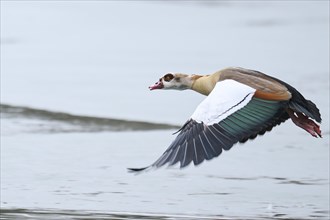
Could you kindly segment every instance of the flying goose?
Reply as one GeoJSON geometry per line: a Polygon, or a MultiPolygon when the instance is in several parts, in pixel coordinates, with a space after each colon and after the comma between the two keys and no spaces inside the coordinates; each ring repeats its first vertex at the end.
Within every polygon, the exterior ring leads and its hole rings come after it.
{"type": "Polygon", "coordinates": [[[149,166],[142,168],[129,168],[130,171],[137,172],[145,170],[148,168],[157,168],[166,164],[170,166],[180,162],[180,168],[187,167],[192,161],[196,166],[205,160],[209,160],[220,155],[223,150],[228,150],[237,142],[243,143],[250,139],[254,139],[257,135],[261,135],[290,118],[295,124],[308,132],[314,137],[322,137],[319,125],[312,120],[321,123],[321,116],[319,110],[313,102],[304,98],[297,90],[288,84],[280,80],[257,71],[235,67],[231,67],[219,71],[209,75],[189,75],[178,73],[167,73],[162,77],[153,85],[149,87],[150,90],[163,89],[185,90],[190,89],[207,96],[199,105],[190,118],[180,129],[176,138],[158,160],[149,166]]]}

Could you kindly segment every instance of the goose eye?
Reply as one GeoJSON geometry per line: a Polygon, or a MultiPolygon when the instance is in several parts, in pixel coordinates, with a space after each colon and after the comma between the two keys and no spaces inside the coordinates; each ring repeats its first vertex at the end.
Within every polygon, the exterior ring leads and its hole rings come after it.
{"type": "Polygon", "coordinates": [[[169,73],[164,76],[164,80],[167,82],[171,81],[174,77],[174,75],[169,73]]]}

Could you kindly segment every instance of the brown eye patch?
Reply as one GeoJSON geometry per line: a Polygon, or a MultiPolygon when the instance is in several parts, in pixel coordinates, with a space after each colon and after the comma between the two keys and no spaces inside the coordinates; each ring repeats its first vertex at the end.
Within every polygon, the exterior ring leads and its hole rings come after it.
{"type": "Polygon", "coordinates": [[[167,82],[171,81],[174,77],[174,75],[169,73],[164,76],[164,80],[167,82]]]}

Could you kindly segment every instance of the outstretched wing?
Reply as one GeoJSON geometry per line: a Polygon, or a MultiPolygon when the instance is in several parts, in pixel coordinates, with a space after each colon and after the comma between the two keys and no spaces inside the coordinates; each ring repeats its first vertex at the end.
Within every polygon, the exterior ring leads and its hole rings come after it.
{"type": "Polygon", "coordinates": [[[256,89],[240,83],[234,80],[224,80],[217,83],[215,87],[209,95],[197,108],[191,117],[180,130],[176,138],[158,160],[148,167],[140,168],[130,168],[131,171],[141,171],[152,167],[157,168],[167,164],[171,166],[179,162],[181,169],[193,162],[196,166],[205,160],[209,160],[220,155],[223,150],[229,150],[236,142],[243,142],[255,138],[258,134],[261,135],[270,130],[275,126],[289,118],[284,108],[288,101],[272,101],[254,97],[256,89]]]}

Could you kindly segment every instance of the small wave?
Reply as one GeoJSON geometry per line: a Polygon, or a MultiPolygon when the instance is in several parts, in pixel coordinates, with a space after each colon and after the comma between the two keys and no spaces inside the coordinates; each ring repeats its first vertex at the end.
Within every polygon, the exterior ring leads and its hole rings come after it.
{"type": "Polygon", "coordinates": [[[147,219],[170,220],[174,219],[183,220],[209,220],[213,219],[224,220],[230,220],[235,219],[240,220],[251,219],[260,220],[264,219],[275,220],[282,219],[293,220],[298,219],[303,220],[307,220],[315,219],[319,220],[324,219],[328,219],[329,215],[328,210],[321,210],[314,214],[309,216],[296,218],[283,213],[275,213],[273,216],[258,214],[252,217],[240,216],[235,216],[213,215],[193,215],[177,214],[155,213],[148,213],[126,212],[105,212],[99,211],[77,210],[46,209],[35,209],[13,208],[1,208],[1,219],[16,220],[16,219],[37,220],[50,219],[48,220],[69,219],[109,219],[118,220],[141,219],[147,219]]]}
{"type": "Polygon", "coordinates": [[[328,179],[321,179],[305,178],[297,180],[298,179],[289,179],[285,177],[280,177],[262,176],[246,177],[226,176],[208,175],[205,177],[212,178],[217,178],[225,180],[244,181],[249,181],[260,180],[265,179],[272,180],[276,181],[277,184],[285,184],[304,185],[324,185],[329,184],[328,179]]]}
{"type": "MultiPolygon", "coordinates": [[[[197,216],[191,215],[169,214],[147,213],[142,213],[120,212],[114,212],[110,213],[104,212],[86,211],[82,210],[67,210],[45,209],[26,209],[15,208],[11,209],[1,209],[1,216],[5,219],[28,219],[39,220],[47,219],[51,220],[64,219],[109,219],[118,220],[141,219],[149,219],[170,220],[175,219],[186,220],[209,219],[215,219],[215,217],[211,216],[203,216],[199,215],[197,216]]],[[[216,219],[222,220],[227,220],[227,218],[219,218],[218,215],[216,219]]]]}
{"type": "Polygon", "coordinates": [[[108,118],[88,116],[76,115],[65,113],[20,106],[16,106],[5,104],[0,104],[1,118],[8,121],[15,121],[15,126],[19,125],[27,130],[45,132],[90,132],[113,131],[140,131],[151,130],[174,129],[178,129],[179,126],[169,124],[138,121],[108,118]]]}

